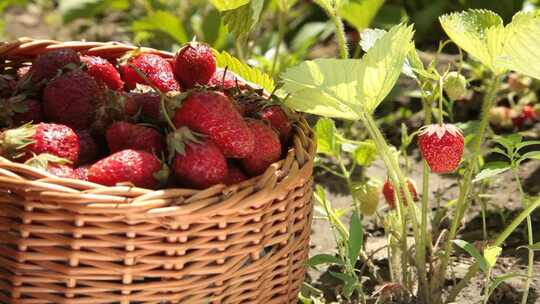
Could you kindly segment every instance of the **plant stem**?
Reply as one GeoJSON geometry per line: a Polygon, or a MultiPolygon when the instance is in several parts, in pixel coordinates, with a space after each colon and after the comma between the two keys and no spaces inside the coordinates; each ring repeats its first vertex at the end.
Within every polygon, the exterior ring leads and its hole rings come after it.
{"type": "Polygon", "coordinates": [[[276,70],[277,63],[279,59],[279,54],[281,46],[282,45],[285,33],[286,21],[286,15],[287,11],[285,9],[284,11],[280,11],[278,14],[278,40],[276,45],[276,49],[274,53],[274,56],[271,69],[270,76],[274,77],[276,70]]]}
{"type": "Polygon", "coordinates": [[[468,197],[472,182],[473,175],[475,171],[476,163],[481,153],[481,148],[484,137],[484,135],[489,123],[489,112],[494,102],[501,76],[497,75],[491,82],[488,87],[483,101],[481,119],[477,132],[474,144],[472,150],[472,156],[470,160],[463,180],[458,199],[456,204],[456,208],[449,233],[445,246],[444,254],[442,258],[441,265],[438,274],[439,277],[433,282],[438,285],[432,290],[440,290],[444,282],[449,261],[452,251],[452,242],[455,238],[460,224],[464,215],[468,202],[468,197]]]}
{"type": "MultiPolygon", "coordinates": [[[[396,193],[404,193],[406,202],[408,206],[412,219],[413,229],[415,240],[420,240],[421,238],[413,199],[408,187],[406,178],[402,173],[398,162],[392,153],[382,134],[376,124],[373,118],[370,114],[365,114],[363,117],[364,122],[382,157],[388,170],[393,172],[397,175],[398,185],[396,188],[396,193]]],[[[419,247],[422,243],[417,241],[415,250],[417,263],[417,269],[420,281],[420,288],[422,292],[422,298],[426,301],[428,296],[427,275],[425,261],[425,253],[423,256],[419,247]]],[[[404,203],[402,200],[401,195],[397,195],[399,205],[397,210],[401,210],[402,229],[403,255],[405,270],[405,279],[411,274],[406,271],[408,258],[407,231],[404,203]]]]}
{"type": "MultiPolygon", "coordinates": [[[[525,282],[524,291],[522,298],[521,304],[527,304],[528,295],[534,268],[534,250],[528,248],[528,263],[527,278],[525,282]]],[[[517,166],[512,169],[520,194],[522,203],[525,205],[525,195],[521,181],[518,173],[517,166]]],[[[533,245],[534,241],[533,240],[533,234],[531,217],[529,214],[526,219],[527,223],[527,227],[528,243],[529,246],[533,245]]]]}
{"type": "MultiPolygon", "coordinates": [[[[504,231],[500,233],[493,243],[493,246],[501,246],[502,244],[510,235],[536,208],[540,207],[540,199],[537,200],[528,205],[510,224],[510,225],[506,227],[504,231]]],[[[450,290],[449,295],[445,302],[449,303],[454,302],[456,297],[459,293],[467,284],[470,279],[474,277],[480,268],[477,262],[470,267],[464,278],[456,285],[450,290]]]]}
{"type": "Polygon", "coordinates": [[[339,17],[337,12],[333,12],[329,14],[331,19],[334,24],[336,33],[336,37],[338,42],[339,50],[341,59],[346,59],[349,57],[349,53],[343,22],[341,18],[342,17],[339,17]]]}
{"type": "MultiPolygon", "coordinates": [[[[426,262],[426,246],[428,239],[428,234],[427,227],[429,207],[429,179],[430,169],[426,161],[424,159],[423,164],[422,196],[421,217],[420,231],[421,235],[419,242],[418,248],[420,256],[418,263],[426,262]]],[[[431,124],[432,113],[431,104],[432,101],[431,98],[423,103],[424,111],[424,125],[428,125],[431,124]]],[[[427,303],[431,303],[431,295],[427,281],[427,273],[426,275],[426,290],[424,291],[425,295],[424,301],[427,303]]]]}

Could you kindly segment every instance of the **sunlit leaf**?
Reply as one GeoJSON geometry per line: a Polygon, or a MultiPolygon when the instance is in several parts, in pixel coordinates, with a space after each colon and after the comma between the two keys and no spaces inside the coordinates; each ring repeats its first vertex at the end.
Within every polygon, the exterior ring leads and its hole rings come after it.
{"type": "Polygon", "coordinates": [[[505,162],[492,162],[484,165],[483,169],[477,174],[473,181],[473,183],[496,176],[507,171],[511,168],[509,163],[505,162]]]}
{"type": "Polygon", "coordinates": [[[250,0],[210,0],[210,1],[214,6],[214,7],[220,11],[232,10],[249,3],[250,0]]]}
{"type": "Polygon", "coordinates": [[[382,6],[384,4],[384,0],[352,0],[342,6],[339,10],[340,15],[350,24],[355,27],[359,31],[361,31],[369,26],[379,10],[382,6]]]}
{"type": "Polygon", "coordinates": [[[502,248],[498,246],[487,246],[484,250],[484,256],[490,268],[492,268],[495,266],[497,259],[500,254],[502,250],[502,248]]]}
{"type": "Polygon", "coordinates": [[[229,31],[233,34],[239,39],[246,39],[249,34],[253,29],[256,24],[257,24],[264,5],[264,0],[250,0],[247,4],[243,5],[231,10],[222,11],[223,20],[229,31]]]}
{"type": "Polygon", "coordinates": [[[535,78],[540,79],[540,16],[538,12],[530,12],[528,13],[520,13],[516,14],[506,29],[507,33],[507,40],[504,46],[504,53],[507,57],[507,60],[504,60],[500,63],[507,68],[535,78]]]}
{"type": "Polygon", "coordinates": [[[478,262],[481,269],[486,273],[489,269],[489,265],[484,256],[471,244],[466,241],[462,240],[453,240],[453,243],[467,252],[478,262]]]}
{"type": "Polygon", "coordinates": [[[213,52],[216,59],[217,67],[227,68],[228,70],[233,72],[245,80],[260,86],[269,92],[271,92],[274,90],[275,86],[274,80],[269,76],[263,72],[258,69],[241,62],[240,60],[231,55],[225,51],[220,52],[214,50],[213,52]]]}
{"type": "Polygon", "coordinates": [[[374,142],[370,140],[369,140],[362,142],[358,143],[357,147],[354,151],[354,159],[358,165],[363,166],[368,166],[376,159],[377,153],[376,147],[374,142]]]}
{"type": "Polygon", "coordinates": [[[335,156],[339,153],[339,149],[336,137],[337,130],[335,124],[333,120],[328,118],[320,118],[317,122],[314,128],[317,140],[317,152],[319,153],[326,154],[331,156],[335,156]]]}
{"type": "Polygon", "coordinates": [[[296,110],[324,116],[348,119],[359,119],[363,112],[372,112],[381,103],[393,87],[398,78],[406,56],[411,47],[412,28],[404,25],[397,25],[379,39],[375,43],[361,60],[318,59],[313,61],[306,61],[295,67],[288,69],[282,76],[284,83],[284,90],[292,95],[287,101],[288,106],[296,110]]]}
{"type": "Polygon", "coordinates": [[[540,160],[540,151],[531,151],[526,153],[521,156],[521,159],[525,160],[526,159],[540,160]]]}
{"type": "Polygon", "coordinates": [[[444,15],[439,18],[441,25],[449,37],[461,48],[497,73],[501,73],[505,70],[496,67],[495,62],[502,54],[501,35],[504,35],[504,28],[502,19],[496,14],[488,10],[470,10],[462,12],[444,15]]]}

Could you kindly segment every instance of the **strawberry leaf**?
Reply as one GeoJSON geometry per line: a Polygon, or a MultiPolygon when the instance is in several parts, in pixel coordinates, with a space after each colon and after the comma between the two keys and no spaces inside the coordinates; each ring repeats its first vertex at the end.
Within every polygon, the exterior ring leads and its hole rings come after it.
{"type": "Polygon", "coordinates": [[[223,11],[236,9],[239,7],[247,4],[251,1],[249,0],[212,0],[210,1],[218,11],[223,11]]]}
{"type": "Polygon", "coordinates": [[[227,68],[227,70],[232,72],[249,82],[256,84],[263,88],[269,92],[273,92],[275,88],[275,84],[273,79],[268,75],[261,71],[256,68],[248,66],[249,65],[243,63],[238,59],[231,55],[225,51],[220,52],[214,49],[213,51],[216,61],[218,67],[227,68]]]}
{"type": "Polygon", "coordinates": [[[171,13],[166,11],[159,10],[157,11],[148,13],[148,15],[133,22],[132,27],[133,32],[159,32],[167,35],[176,41],[177,43],[182,44],[188,41],[188,37],[186,33],[185,29],[181,21],[178,17],[171,13]]]}
{"type": "Polygon", "coordinates": [[[288,69],[282,76],[284,83],[283,89],[292,95],[286,100],[286,104],[293,109],[323,116],[356,120],[360,118],[361,114],[366,112],[371,113],[384,99],[393,87],[399,76],[406,57],[412,47],[411,41],[413,33],[412,28],[404,25],[397,25],[378,39],[361,60],[350,59],[346,60],[330,59],[319,59],[312,61],[306,61],[295,67],[288,69]]]}
{"type": "Polygon", "coordinates": [[[239,40],[245,40],[258,21],[264,5],[264,0],[251,0],[245,4],[234,9],[222,11],[223,20],[229,31],[236,36],[239,40]]]}
{"type": "Polygon", "coordinates": [[[502,50],[501,39],[504,33],[503,21],[498,15],[488,10],[467,10],[469,11],[444,15],[439,18],[441,25],[449,37],[461,48],[466,51],[497,74],[505,71],[495,67],[495,60],[502,55],[502,50]]]}
{"type": "Polygon", "coordinates": [[[353,1],[350,1],[340,7],[339,12],[342,17],[350,24],[355,27],[359,31],[361,31],[370,25],[373,19],[377,13],[384,3],[384,0],[357,0],[353,1]]]}

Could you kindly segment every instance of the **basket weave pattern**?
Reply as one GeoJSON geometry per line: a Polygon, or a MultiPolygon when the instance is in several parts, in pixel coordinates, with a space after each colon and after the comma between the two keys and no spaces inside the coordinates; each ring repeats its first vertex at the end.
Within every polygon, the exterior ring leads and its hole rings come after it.
{"type": "MultiPolygon", "coordinates": [[[[284,159],[270,166],[264,174],[233,186],[217,185],[204,190],[170,189],[155,191],[125,186],[107,187],[86,182],[59,178],[0,157],[0,303],[89,303],[295,303],[305,272],[304,265],[308,255],[312,208],[312,171],[315,148],[312,132],[302,117],[295,127],[292,146],[284,159]]],[[[13,42],[0,43],[0,67],[19,64],[51,49],[71,48],[82,53],[116,59],[135,47],[119,43],[61,42],[23,38],[13,42]]],[[[147,49],[169,59],[174,54],[147,49]]]]}

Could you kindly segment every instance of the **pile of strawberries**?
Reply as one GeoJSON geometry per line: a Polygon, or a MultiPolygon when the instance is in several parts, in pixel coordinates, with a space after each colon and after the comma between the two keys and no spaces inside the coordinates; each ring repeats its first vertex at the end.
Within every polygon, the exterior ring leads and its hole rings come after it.
{"type": "Polygon", "coordinates": [[[174,58],[166,59],[156,54],[134,50],[118,60],[93,56],[81,55],[70,49],[59,49],[42,54],[29,65],[14,69],[7,69],[0,76],[0,123],[4,131],[0,134],[0,156],[44,170],[59,177],[79,179],[109,186],[124,184],[153,189],[172,187],[206,188],[216,184],[234,184],[263,173],[269,165],[281,159],[291,141],[293,121],[291,113],[281,106],[277,97],[266,98],[261,90],[241,87],[237,78],[231,73],[216,67],[216,61],[209,47],[202,43],[192,42],[180,49],[174,58]]]}

